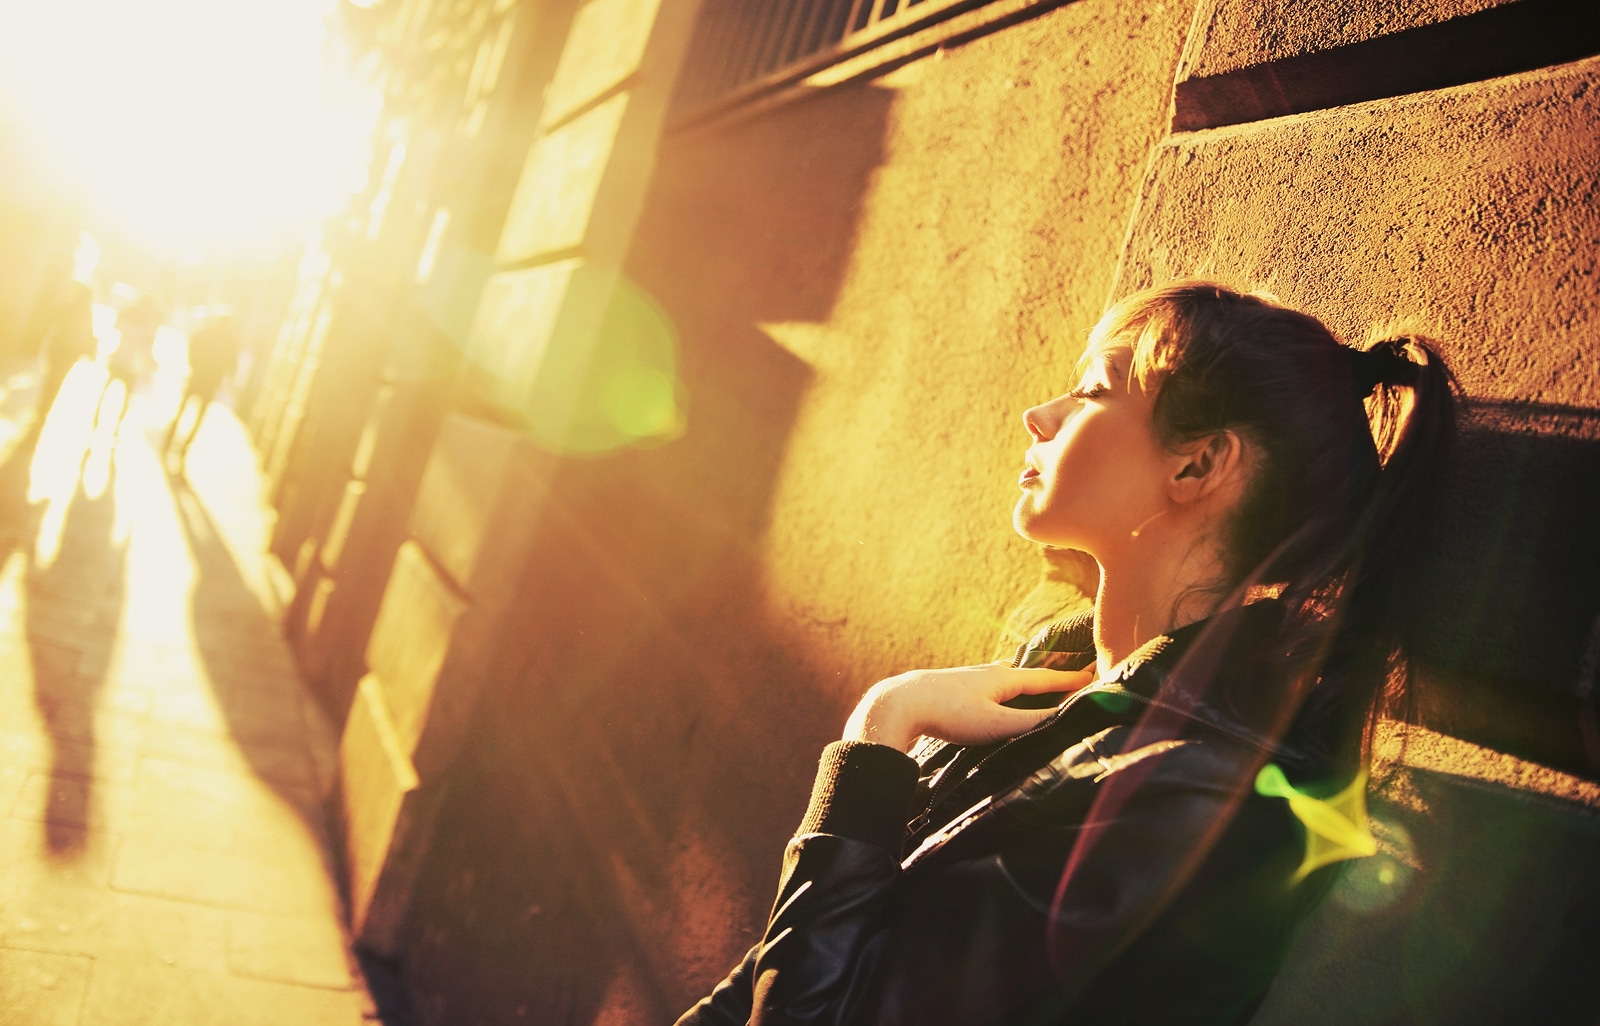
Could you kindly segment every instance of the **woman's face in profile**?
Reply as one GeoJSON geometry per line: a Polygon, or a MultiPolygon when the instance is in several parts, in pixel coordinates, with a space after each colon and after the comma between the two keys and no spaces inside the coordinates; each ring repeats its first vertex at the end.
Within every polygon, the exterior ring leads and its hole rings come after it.
{"type": "Polygon", "coordinates": [[[1035,542],[1084,550],[1103,562],[1136,539],[1139,527],[1166,509],[1166,477],[1174,470],[1173,457],[1158,441],[1152,419],[1154,396],[1130,381],[1131,349],[1114,345],[1094,355],[1076,389],[1024,412],[1023,420],[1031,438],[1013,519],[1016,531],[1035,542]]]}

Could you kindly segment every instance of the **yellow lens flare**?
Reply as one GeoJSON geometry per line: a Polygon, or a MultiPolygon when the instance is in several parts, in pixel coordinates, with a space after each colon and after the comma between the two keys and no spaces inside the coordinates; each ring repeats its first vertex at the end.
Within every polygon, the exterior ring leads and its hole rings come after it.
{"type": "Polygon", "coordinates": [[[1286,799],[1290,809],[1306,828],[1306,854],[1291,882],[1298,883],[1316,869],[1341,860],[1363,858],[1377,854],[1377,844],[1369,826],[1365,802],[1367,772],[1363,769],[1350,784],[1336,795],[1323,799],[1308,795],[1292,786],[1279,765],[1268,763],[1258,773],[1255,783],[1257,794],[1286,799]]]}
{"type": "Polygon", "coordinates": [[[281,242],[340,206],[364,173],[364,147],[376,100],[349,74],[335,34],[328,32],[336,0],[145,0],[139,4],[119,0],[0,0],[0,120],[12,125],[52,180],[82,201],[88,219],[157,251],[171,254],[281,242]]]}

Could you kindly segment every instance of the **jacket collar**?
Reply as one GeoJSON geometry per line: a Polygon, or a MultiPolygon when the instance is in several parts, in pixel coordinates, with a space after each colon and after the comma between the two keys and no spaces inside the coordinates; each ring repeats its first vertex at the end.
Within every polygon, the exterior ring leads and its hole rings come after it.
{"type": "MultiPolygon", "coordinates": [[[[1269,598],[1189,625],[1149,640],[1115,667],[1109,678],[1083,690],[1087,693],[1114,691],[1128,694],[1148,705],[1163,706],[1283,761],[1299,763],[1305,755],[1272,734],[1273,702],[1284,700],[1275,671],[1285,663],[1275,658],[1274,643],[1283,615],[1282,604],[1269,598]],[[1163,690],[1182,659],[1209,626],[1227,631],[1225,649],[1199,697],[1177,696],[1163,690]],[[1219,623],[1221,617],[1238,617],[1234,624],[1219,623]]],[[[1093,613],[1086,613],[1048,625],[1018,650],[1017,666],[1076,669],[1094,665],[1093,613]]]]}

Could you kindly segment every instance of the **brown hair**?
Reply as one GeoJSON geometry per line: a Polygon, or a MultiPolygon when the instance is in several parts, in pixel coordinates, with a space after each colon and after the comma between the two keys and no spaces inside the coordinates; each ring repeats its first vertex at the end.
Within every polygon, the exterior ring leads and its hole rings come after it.
{"type": "Polygon", "coordinates": [[[1433,531],[1440,480],[1454,435],[1455,382],[1435,342],[1415,334],[1393,335],[1363,350],[1346,345],[1315,317],[1285,307],[1267,294],[1239,292],[1214,282],[1183,281],[1133,294],[1113,306],[1090,336],[1089,353],[1122,344],[1133,348],[1132,377],[1156,393],[1153,414],[1159,437],[1173,448],[1221,430],[1236,431],[1252,452],[1251,480],[1223,538],[1228,580],[1218,582],[1218,591],[1238,590],[1251,583],[1268,585],[1284,598],[1289,631],[1321,632],[1318,676],[1301,716],[1336,720],[1325,725],[1359,751],[1390,665],[1404,669],[1408,588],[1433,531]]]}

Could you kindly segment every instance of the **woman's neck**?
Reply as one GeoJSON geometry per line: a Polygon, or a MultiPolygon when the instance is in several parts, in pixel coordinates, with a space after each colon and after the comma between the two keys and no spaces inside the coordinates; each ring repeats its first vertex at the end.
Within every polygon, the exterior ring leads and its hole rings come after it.
{"type": "Polygon", "coordinates": [[[1097,676],[1107,680],[1115,667],[1148,641],[1211,615],[1221,598],[1214,588],[1223,570],[1217,558],[1199,558],[1192,552],[1174,559],[1143,561],[1145,565],[1122,566],[1100,563],[1100,579],[1095,602],[1094,639],[1097,655],[1097,676]]]}

